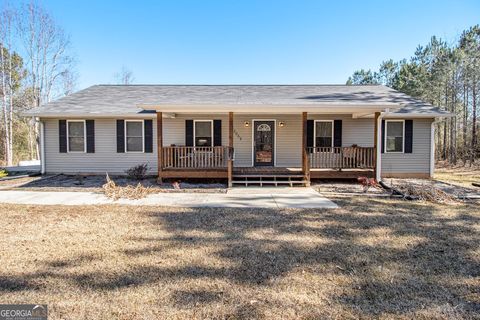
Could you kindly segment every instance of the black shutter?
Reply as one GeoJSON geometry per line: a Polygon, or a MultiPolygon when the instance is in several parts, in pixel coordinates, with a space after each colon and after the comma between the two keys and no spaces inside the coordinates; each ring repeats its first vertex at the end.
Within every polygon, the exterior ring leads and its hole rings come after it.
{"type": "MultiPolygon", "coordinates": [[[[384,153],[385,151],[384,140],[385,142],[385,120],[382,120],[381,129],[381,153],[384,153]]],[[[376,137],[375,138],[376,140],[376,137]]]]}
{"type": "Polygon", "coordinates": [[[213,145],[216,146],[221,146],[222,144],[222,121],[220,120],[213,120],[213,131],[214,135],[213,140],[213,145]]]}
{"type": "Polygon", "coordinates": [[[334,135],[333,140],[334,147],[342,147],[342,120],[334,120],[334,135]]]}
{"type": "Polygon", "coordinates": [[[67,151],[67,127],[66,120],[59,120],[59,152],[62,153],[66,153],[67,151]]]}
{"type": "Polygon", "coordinates": [[[86,142],[87,148],[86,152],[89,153],[94,153],[95,151],[95,135],[94,120],[86,120],[86,142]]]}
{"type": "MultiPolygon", "coordinates": [[[[313,148],[314,146],[314,120],[307,120],[307,127],[306,131],[307,139],[306,137],[307,148],[313,148]]],[[[311,152],[313,150],[309,149],[307,149],[311,152]]]]}
{"type": "Polygon", "coordinates": [[[125,131],[124,120],[117,120],[117,126],[116,124],[117,130],[116,129],[117,136],[117,153],[124,153],[125,151],[125,131]]]}
{"type": "Polygon", "coordinates": [[[193,146],[193,120],[185,120],[185,145],[188,146],[193,146]]]}
{"type": "Polygon", "coordinates": [[[405,120],[405,148],[404,152],[407,153],[412,153],[413,145],[413,120],[405,120]]]}
{"type": "Polygon", "coordinates": [[[145,142],[144,149],[145,153],[152,153],[153,151],[153,121],[151,120],[144,120],[144,136],[145,142]]]}

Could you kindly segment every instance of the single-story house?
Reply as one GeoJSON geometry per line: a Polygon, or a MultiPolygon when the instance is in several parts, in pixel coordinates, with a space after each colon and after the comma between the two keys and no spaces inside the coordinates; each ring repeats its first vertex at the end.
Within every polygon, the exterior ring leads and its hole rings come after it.
{"type": "Polygon", "coordinates": [[[151,174],[157,175],[159,179],[214,178],[228,179],[229,184],[268,183],[309,184],[310,179],[370,176],[379,180],[383,177],[407,177],[430,178],[434,170],[434,122],[436,118],[452,116],[447,112],[382,85],[95,85],[29,111],[27,115],[36,117],[40,123],[42,172],[74,174],[124,174],[126,170],[138,164],[147,163],[151,174]]]}

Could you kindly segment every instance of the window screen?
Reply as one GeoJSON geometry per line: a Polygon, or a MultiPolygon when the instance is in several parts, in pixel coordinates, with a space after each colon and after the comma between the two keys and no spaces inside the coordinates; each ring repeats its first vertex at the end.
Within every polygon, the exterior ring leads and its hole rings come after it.
{"type": "Polygon", "coordinates": [[[210,121],[197,121],[196,120],[194,129],[195,131],[195,146],[212,146],[212,122],[210,121]]]}
{"type": "Polygon", "coordinates": [[[126,152],[143,152],[143,122],[135,121],[136,122],[130,121],[126,121],[126,152]]]}
{"type": "Polygon", "coordinates": [[[71,152],[85,152],[85,123],[82,121],[74,121],[76,122],[69,121],[68,124],[68,140],[69,144],[68,144],[70,153],[71,152]]]}
{"type": "Polygon", "coordinates": [[[386,152],[403,152],[403,146],[404,130],[403,121],[386,121],[386,152]]]}
{"type": "Polygon", "coordinates": [[[323,121],[316,121],[315,124],[315,147],[332,147],[333,145],[333,122],[327,121],[329,122],[323,121]]]}

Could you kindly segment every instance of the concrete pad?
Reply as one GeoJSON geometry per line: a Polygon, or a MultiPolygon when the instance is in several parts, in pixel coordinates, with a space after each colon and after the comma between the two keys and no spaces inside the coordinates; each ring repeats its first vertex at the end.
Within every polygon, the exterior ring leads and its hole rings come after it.
{"type": "Polygon", "coordinates": [[[46,205],[78,205],[101,204],[107,204],[114,202],[103,195],[91,192],[53,192],[31,191],[0,191],[0,203],[19,204],[46,205]]]}
{"type": "Polygon", "coordinates": [[[235,187],[228,190],[226,194],[236,194],[234,195],[241,194],[297,194],[314,193],[319,194],[315,190],[309,187],[295,187],[281,186],[277,187],[271,186],[273,187],[235,187]]]}
{"type": "Polygon", "coordinates": [[[39,205],[92,205],[111,204],[134,205],[157,206],[184,207],[214,207],[237,208],[337,208],[336,204],[322,196],[317,192],[310,188],[234,188],[225,193],[164,193],[150,194],[146,198],[135,200],[122,199],[114,201],[99,193],[87,192],[52,192],[30,191],[0,191],[0,203],[39,205]]]}
{"type": "Polygon", "coordinates": [[[244,187],[242,188],[234,188],[228,191],[228,194],[237,196],[247,194],[256,196],[261,195],[270,195],[275,202],[277,208],[339,208],[336,204],[328,199],[320,195],[317,191],[309,187],[244,187]]]}

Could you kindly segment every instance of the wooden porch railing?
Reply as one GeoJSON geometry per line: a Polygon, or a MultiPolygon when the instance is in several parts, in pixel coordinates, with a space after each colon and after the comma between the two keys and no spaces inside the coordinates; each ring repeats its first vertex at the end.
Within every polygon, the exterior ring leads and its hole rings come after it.
{"type": "Polygon", "coordinates": [[[171,146],[171,147],[162,147],[162,159],[163,169],[227,169],[228,161],[233,159],[233,148],[225,146],[211,147],[197,147],[171,146]]]}
{"type": "Polygon", "coordinates": [[[350,169],[374,169],[375,165],[375,147],[319,147],[317,148],[307,148],[307,153],[309,158],[310,168],[350,169]]]}

